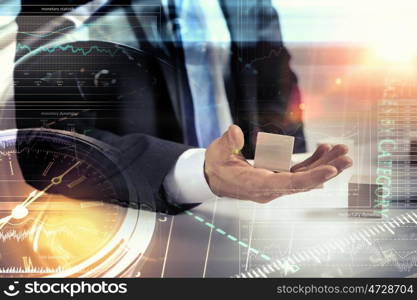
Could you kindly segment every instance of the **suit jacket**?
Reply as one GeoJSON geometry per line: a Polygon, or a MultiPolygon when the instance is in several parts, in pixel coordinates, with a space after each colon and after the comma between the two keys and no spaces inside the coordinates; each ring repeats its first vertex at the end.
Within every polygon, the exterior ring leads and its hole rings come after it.
{"type": "MultiPolygon", "coordinates": [[[[133,173],[141,174],[138,186],[152,195],[157,210],[173,212],[186,208],[170,205],[161,184],[182,153],[192,146],[185,144],[185,122],[184,101],[190,100],[190,91],[186,75],[182,48],[163,30],[156,37],[146,30],[152,26],[140,26],[141,19],[129,17],[129,21],[141,50],[134,54],[128,55],[129,49],[115,46],[115,56],[120,62],[118,67],[103,55],[91,56],[80,56],[79,52],[65,53],[65,59],[54,57],[47,51],[41,51],[31,57],[22,60],[16,69],[14,76],[21,79],[25,71],[34,70],[33,66],[54,65],[52,76],[54,84],[43,83],[40,87],[28,89],[25,84],[17,84],[15,90],[16,120],[18,128],[46,126],[39,121],[46,118],[36,111],[38,100],[47,101],[44,111],[78,111],[79,117],[58,122],[49,122],[48,127],[75,130],[102,140],[122,150],[125,165],[133,173]],[[79,85],[84,73],[80,71],[69,73],[66,69],[88,70],[92,64],[95,74],[104,69],[115,70],[114,75],[121,84],[113,87],[107,82],[104,74],[103,84],[92,77],[90,81],[95,89],[89,90],[89,84],[79,85]],[[56,78],[75,82],[66,88],[55,86],[56,78]],[[89,103],[77,108],[80,99],[89,103]],[[57,94],[62,99],[62,103],[56,102],[57,94]]],[[[234,1],[220,0],[231,38],[230,76],[224,80],[233,122],[241,127],[245,135],[244,155],[248,158],[253,157],[257,131],[294,135],[295,139],[295,152],[305,152],[305,146],[300,109],[300,96],[296,77],[290,67],[290,56],[282,42],[278,15],[269,0],[246,1],[243,8],[234,1]]],[[[151,12],[156,0],[132,1],[146,6],[130,6],[130,15],[151,12]]],[[[111,49],[106,43],[97,42],[94,49],[111,49]]],[[[71,44],[72,49],[86,48],[86,44],[71,44]]],[[[19,41],[24,45],[24,36],[19,41]]],[[[57,48],[57,54],[64,48],[57,48]]],[[[46,76],[40,71],[39,76],[46,76]]]]}

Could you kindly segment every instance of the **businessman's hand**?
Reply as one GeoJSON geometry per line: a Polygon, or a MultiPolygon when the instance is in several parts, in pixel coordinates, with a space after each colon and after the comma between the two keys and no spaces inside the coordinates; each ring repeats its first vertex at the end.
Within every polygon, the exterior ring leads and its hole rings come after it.
{"type": "Polygon", "coordinates": [[[301,163],[292,167],[290,172],[275,173],[268,170],[251,166],[240,153],[244,145],[244,140],[243,133],[239,127],[232,124],[224,135],[214,141],[207,149],[205,159],[205,175],[208,183],[211,189],[216,195],[241,199],[252,200],[256,202],[265,203],[270,201],[280,196],[308,190],[313,188],[336,176],[345,169],[352,165],[352,160],[346,155],[348,151],[347,147],[343,145],[337,145],[333,147],[329,145],[323,145],[319,146],[313,155],[301,163]]]}

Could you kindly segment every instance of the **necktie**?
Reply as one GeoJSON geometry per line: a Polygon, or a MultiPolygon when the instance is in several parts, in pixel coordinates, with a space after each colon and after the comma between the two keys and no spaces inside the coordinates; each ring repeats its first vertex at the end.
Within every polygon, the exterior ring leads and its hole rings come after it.
{"type": "Polygon", "coordinates": [[[199,147],[206,147],[216,138],[220,136],[220,132],[215,100],[215,92],[210,71],[210,58],[211,50],[208,41],[209,37],[207,35],[206,24],[203,7],[205,1],[187,0],[177,0],[175,1],[179,17],[179,31],[183,48],[188,80],[192,96],[192,108],[187,111],[193,111],[194,117],[194,126],[199,147]]]}

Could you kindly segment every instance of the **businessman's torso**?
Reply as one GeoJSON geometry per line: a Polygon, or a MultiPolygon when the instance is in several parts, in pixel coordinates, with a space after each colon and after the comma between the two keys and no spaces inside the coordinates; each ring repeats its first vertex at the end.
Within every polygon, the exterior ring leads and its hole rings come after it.
{"type": "MultiPolygon", "coordinates": [[[[172,36],[167,40],[165,29],[172,20],[168,18],[155,18],[160,27],[152,33],[152,21],[148,18],[135,18],[135,23],[131,22],[135,15],[142,16],[143,12],[137,11],[156,1],[134,1],[133,11],[117,12],[119,18],[124,14],[126,23],[114,24],[113,29],[119,32],[115,41],[134,46],[141,50],[135,54],[116,45],[112,51],[102,52],[107,46],[101,47],[93,42],[79,46],[72,44],[66,48],[46,49],[34,56],[40,57],[44,65],[56,65],[52,70],[37,70],[37,77],[46,79],[38,82],[41,88],[33,89],[28,96],[23,84],[16,84],[16,100],[17,110],[18,127],[26,127],[49,126],[62,129],[79,131],[87,134],[90,127],[109,131],[121,135],[138,132],[178,142],[184,142],[184,99],[191,99],[190,84],[184,59],[184,50],[180,42],[172,36]],[[46,101],[47,109],[40,112],[31,109],[37,101],[46,101]],[[119,33],[124,25],[131,27],[124,35],[119,33]],[[84,51],[72,51],[83,48],[84,51]]],[[[296,78],[289,68],[289,56],[282,44],[278,19],[275,9],[268,4],[260,5],[254,1],[244,8],[238,6],[232,1],[220,1],[223,16],[226,22],[230,37],[228,67],[228,75],[222,78],[227,96],[228,105],[234,122],[241,126],[249,143],[248,154],[253,153],[253,145],[256,132],[260,130],[302,136],[301,120],[288,118],[290,105],[293,109],[299,100],[296,78]]],[[[107,34],[106,39],[111,41],[113,34],[107,34]]],[[[34,61],[40,66],[42,64],[37,57],[34,61]]],[[[304,146],[303,142],[297,147],[302,151],[304,146]]],[[[98,36],[91,32],[90,39],[98,36]]]]}

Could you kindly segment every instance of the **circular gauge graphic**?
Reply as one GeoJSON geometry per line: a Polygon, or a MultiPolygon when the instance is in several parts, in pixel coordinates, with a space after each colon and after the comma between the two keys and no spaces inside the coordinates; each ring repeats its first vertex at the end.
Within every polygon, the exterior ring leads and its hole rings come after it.
{"type": "Polygon", "coordinates": [[[0,277],[115,277],[125,275],[133,264],[137,267],[143,260],[143,256],[151,241],[155,226],[156,216],[150,207],[137,206],[130,205],[141,203],[140,198],[145,196],[135,189],[130,177],[119,167],[116,150],[96,140],[71,132],[47,129],[24,129],[20,130],[7,130],[0,133],[0,277]]]}

